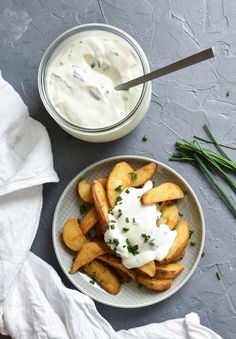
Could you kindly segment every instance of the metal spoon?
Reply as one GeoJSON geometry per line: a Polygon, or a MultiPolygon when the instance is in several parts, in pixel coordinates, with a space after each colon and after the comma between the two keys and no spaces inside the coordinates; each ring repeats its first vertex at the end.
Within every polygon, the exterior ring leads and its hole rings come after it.
{"type": "Polygon", "coordinates": [[[130,88],[146,82],[163,76],[168,74],[179,70],[190,66],[203,61],[211,58],[214,57],[214,53],[212,48],[210,48],[193,55],[183,59],[159,69],[144,75],[137,78],[121,84],[120,84],[114,88],[117,90],[127,90],[130,88]]]}

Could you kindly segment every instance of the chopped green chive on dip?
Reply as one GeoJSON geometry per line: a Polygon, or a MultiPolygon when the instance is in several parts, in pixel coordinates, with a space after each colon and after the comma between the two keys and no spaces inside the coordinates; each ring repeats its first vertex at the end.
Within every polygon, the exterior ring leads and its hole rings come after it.
{"type": "Polygon", "coordinates": [[[126,220],[126,223],[129,223],[129,218],[127,216],[125,220],[126,220]]]}
{"type": "Polygon", "coordinates": [[[145,143],[148,139],[147,135],[144,135],[142,139],[145,143]]]}
{"type": "MultiPolygon", "coordinates": [[[[122,230],[124,232],[128,232],[129,230],[129,228],[123,227],[122,230]]],[[[123,247],[124,247],[124,246],[123,245],[123,247]]]]}
{"type": "Polygon", "coordinates": [[[95,283],[95,281],[91,279],[89,282],[94,285],[95,283]]]}
{"type": "Polygon", "coordinates": [[[126,188],[125,193],[129,194],[130,192],[128,188],[127,190],[126,188]]]}
{"type": "Polygon", "coordinates": [[[118,218],[122,216],[122,210],[120,209],[118,209],[118,215],[117,216],[118,218]]]}
{"type": "Polygon", "coordinates": [[[138,245],[132,245],[130,241],[128,240],[130,239],[126,239],[126,241],[128,252],[132,253],[131,254],[135,255],[139,254],[138,247],[138,245]]]}
{"type": "Polygon", "coordinates": [[[128,173],[130,174],[132,180],[136,180],[137,178],[137,174],[133,172],[128,173]]]}
{"type": "Polygon", "coordinates": [[[115,229],[115,225],[113,224],[111,224],[110,227],[110,229],[115,229]]]}
{"type": "Polygon", "coordinates": [[[190,244],[193,248],[196,244],[196,242],[192,241],[191,240],[190,244]]]}
{"type": "Polygon", "coordinates": [[[194,231],[190,230],[189,233],[189,238],[190,240],[192,236],[194,232],[194,231]]]}
{"type": "Polygon", "coordinates": [[[216,272],[216,276],[218,280],[221,280],[221,276],[220,272],[216,272]]]}
{"type": "Polygon", "coordinates": [[[142,234],[141,235],[144,239],[144,243],[148,242],[149,238],[150,240],[150,235],[142,234]]]}
{"type": "Polygon", "coordinates": [[[83,205],[80,205],[80,213],[83,214],[87,211],[87,206],[85,204],[81,204],[83,205]]]}
{"type": "Polygon", "coordinates": [[[122,185],[118,185],[115,189],[116,192],[121,192],[122,190],[122,185]]]}
{"type": "Polygon", "coordinates": [[[179,212],[179,216],[183,217],[183,214],[179,212]]]}
{"type": "Polygon", "coordinates": [[[119,195],[116,199],[115,204],[116,205],[120,202],[122,201],[122,197],[120,196],[119,195]]]}
{"type": "Polygon", "coordinates": [[[226,97],[229,97],[230,95],[230,91],[227,91],[226,93],[226,97]]]}
{"type": "Polygon", "coordinates": [[[205,252],[203,251],[201,255],[201,257],[204,257],[205,256],[205,252]]]}
{"type": "Polygon", "coordinates": [[[133,223],[135,223],[136,222],[134,217],[133,219],[133,223]]]}

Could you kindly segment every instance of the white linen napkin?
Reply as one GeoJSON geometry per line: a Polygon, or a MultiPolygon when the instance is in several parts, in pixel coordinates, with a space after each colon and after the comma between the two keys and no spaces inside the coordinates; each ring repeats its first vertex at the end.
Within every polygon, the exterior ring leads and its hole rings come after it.
{"type": "Polygon", "coordinates": [[[77,291],[66,288],[53,268],[31,252],[30,250],[39,222],[42,205],[42,184],[46,182],[57,182],[58,178],[53,168],[53,162],[50,143],[46,130],[40,123],[29,117],[28,111],[20,97],[8,83],[3,80],[0,72],[0,334],[10,334],[12,338],[29,339],[35,338],[74,339],[86,338],[95,339],[133,339],[137,338],[148,339],[165,339],[169,338],[184,339],[221,339],[218,335],[209,329],[201,325],[197,314],[191,312],[183,319],[170,320],[160,324],[151,324],[143,327],[115,332],[106,320],[98,313],[92,300],[87,296],[77,291]]]}

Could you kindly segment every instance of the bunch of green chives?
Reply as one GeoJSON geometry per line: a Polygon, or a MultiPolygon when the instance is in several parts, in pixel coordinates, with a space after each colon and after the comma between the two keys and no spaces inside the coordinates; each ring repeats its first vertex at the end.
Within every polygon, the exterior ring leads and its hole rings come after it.
{"type": "Polygon", "coordinates": [[[225,192],[216,180],[214,175],[212,174],[212,170],[218,173],[227,183],[234,193],[236,193],[236,182],[232,178],[226,171],[231,171],[232,173],[236,173],[236,162],[232,161],[222,148],[227,148],[236,150],[236,148],[218,143],[211,132],[208,126],[205,124],[203,127],[207,134],[210,140],[205,139],[194,135],[194,140],[190,142],[184,140],[176,142],[175,146],[178,153],[174,153],[169,160],[174,161],[190,161],[200,169],[206,176],[212,185],[216,190],[222,198],[234,215],[236,216],[236,207],[232,201],[225,192]],[[213,144],[217,149],[219,153],[214,152],[209,149],[201,147],[198,140],[208,143],[213,144]]]}

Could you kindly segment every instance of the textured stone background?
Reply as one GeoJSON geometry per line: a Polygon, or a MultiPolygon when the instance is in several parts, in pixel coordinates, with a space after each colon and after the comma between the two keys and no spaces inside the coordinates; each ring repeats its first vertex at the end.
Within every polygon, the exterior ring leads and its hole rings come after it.
{"type": "MultiPolygon", "coordinates": [[[[56,260],[52,245],[51,234],[51,222],[56,202],[68,182],[84,167],[96,161],[112,155],[125,154],[136,154],[152,157],[167,164],[169,155],[178,136],[189,138],[194,134],[203,134],[202,125],[207,121],[218,139],[223,142],[236,145],[236,4],[235,0],[95,0],[0,0],[0,68],[5,79],[10,82],[21,95],[30,110],[31,115],[46,126],[50,135],[54,154],[55,166],[60,178],[60,184],[49,184],[44,186],[44,205],[39,228],[32,251],[54,266],[66,285],[73,288],[62,272],[56,260]],[[120,27],[135,37],[147,54],[152,70],[211,46],[215,46],[216,56],[213,60],[179,72],[153,82],[153,93],[151,106],[144,120],[137,129],[123,139],[107,144],[89,144],[72,138],[59,128],[46,112],[39,98],[37,87],[37,73],[39,62],[48,44],[58,35],[70,27],[89,22],[104,22],[120,27]],[[149,141],[143,144],[142,137],[146,133],[149,137],[149,141]],[[230,96],[226,96],[226,91],[230,91],[230,96]]],[[[191,279],[178,293],[162,303],[144,309],[130,310],[123,310],[97,304],[98,310],[112,325],[115,329],[127,328],[184,316],[188,312],[194,311],[198,313],[203,324],[215,330],[225,338],[232,339],[236,337],[236,229],[235,220],[214,191],[209,186],[205,178],[189,165],[175,163],[171,163],[172,167],[178,171],[192,186],[200,200],[204,210],[207,232],[206,231],[205,255],[191,279]],[[222,279],[217,281],[215,271],[221,271],[222,279]]],[[[236,160],[236,154],[233,150],[232,157],[236,160]]]]}

